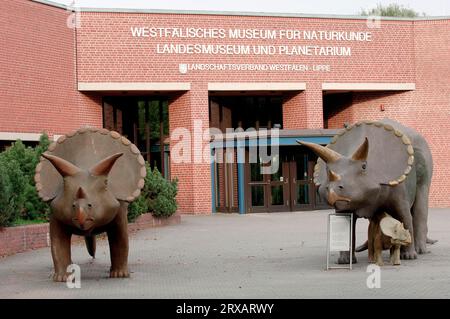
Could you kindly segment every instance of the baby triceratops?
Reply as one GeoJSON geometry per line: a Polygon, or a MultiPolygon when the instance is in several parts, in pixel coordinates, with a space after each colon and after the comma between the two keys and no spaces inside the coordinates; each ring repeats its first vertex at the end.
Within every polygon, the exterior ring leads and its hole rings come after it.
{"type": "Polygon", "coordinates": [[[105,129],[83,128],[77,131],[59,138],[57,142],[50,145],[47,151],[43,154],[40,162],[37,166],[35,176],[36,188],[42,200],[50,202],[51,213],[50,218],[50,229],[51,251],[55,270],[54,281],[67,281],[67,267],[72,264],[71,255],[71,238],[72,234],[84,236],[89,254],[94,257],[95,253],[95,235],[103,232],[107,232],[110,249],[111,261],[110,277],[128,277],[128,241],[127,220],[128,204],[140,195],[140,190],[144,185],[144,178],[146,174],[145,162],[136,146],[116,132],[111,132],[105,129]]]}
{"type": "Polygon", "coordinates": [[[394,265],[400,265],[400,246],[408,246],[411,242],[411,235],[409,231],[405,229],[403,224],[386,213],[374,216],[371,220],[368,229],[368,242],[369,262],[375,262],[378,266],[383,266],[382,251],[390,248],[390,262],[394,265]]]}

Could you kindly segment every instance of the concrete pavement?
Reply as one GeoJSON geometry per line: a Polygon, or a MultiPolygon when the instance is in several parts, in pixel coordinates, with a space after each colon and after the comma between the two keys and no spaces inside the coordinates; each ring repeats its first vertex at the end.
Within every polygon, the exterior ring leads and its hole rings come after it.
{"type": "MultiPolygon", "coordinates": [[[[108,279],[109,253],[106,240],[98,241],[96,260],[90,258],[84,246],[80,244],[73,245],[73,261],[81,267],[81,289],[68,289],[65,284],[51,282],[52,265],[50,249],[45,248],[0,259],[0,298],[216,298],[450,298],[450,209],[431,209],[429,219],[429,237],[440,241],[429,248],[431,253],[419,256],[419,260],[403,261],[401,266],[388,265],[388,251],[384,252],[386,264],[381,271],[381,289],[367,289],[367,252],[358,253],[358,261],[353,270],[324,270],[326,259],[326,224],[328,211],[239,215],[235,214],[217,214],[210,216],[182,216],[181,224],[172,226],[142,230],[131,238],[129,263],[132,274],[130,279],[108,279]]],[[[367,239],[367,220],[357,220],[357,244],[367,239]]]]}

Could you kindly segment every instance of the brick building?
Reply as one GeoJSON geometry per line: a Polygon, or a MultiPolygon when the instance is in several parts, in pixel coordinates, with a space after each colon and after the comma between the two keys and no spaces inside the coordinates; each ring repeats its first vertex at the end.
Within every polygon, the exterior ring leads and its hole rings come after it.
{"type": "Polygon", "coordinates": [[[64,6],[47,1],[6,0],[0,2],[0,21],[2,33],[0,40],[0,141],[4,144],[18,138],[31,143],[45,130],[54,138],[86,125],[117,130],[135,143],[153,167],[157,167],[167,176],[179,178],[179,210],[184,213],[210,213],[214,211],[246,212],[315,209],[325,205],[316,195],[311,176],[315,157],[294,142],[299,138],[324,144],[346,123],[389,117],[414,128],[423,134],[431,146],[435,165],[430,201],[432,207],[450,207],[450,167],[450,17],[368,20],[362,17],[318,16],[275,14],[96,9],[85,9],[75,12],[64,6]],[[260,175],[261,162],[249,163],[248,158],[253,146],[273,140],[260,137],[274,128],[280,128],[277,143],[279,171],[260,175]],[[209,128],[247,130],[247,133],[231,133],[210,141],[209,128]],[[220,163],[224,157],[233,158],[234,162],[220,163]],[[180,141],[191,142],[181,150],[180,141]],[[210,156],[217,160],[211,163],[206,160],[210,156]],[[223,143],[231,147],[224,152],[223,143]]]}

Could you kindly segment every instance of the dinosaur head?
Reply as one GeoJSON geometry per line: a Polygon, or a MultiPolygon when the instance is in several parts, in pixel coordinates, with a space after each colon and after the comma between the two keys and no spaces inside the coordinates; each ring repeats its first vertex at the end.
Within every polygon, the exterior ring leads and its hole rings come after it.
{"type": "Polygon", "coordinates": [[[411,235],[409,230],[405,229],[403,223],[387,214],[380,220],[380,228],[383,234],[391,238],[391,244],[396,245],[408,246],[412,242],[411,235]]]}
{"type": "Polygon", "coordinates": [[[319,191],[326,199],[330,205],[335,207],[338,210],[353,210],[366,205],[368,200],[378,197],[380,189],[380,185],[369,173],[370,165],[374,163],[368,162],[369,142],[367,136],[363,141],[350,156],[343,155],[333,150],[320,145],[301,141],[299,143],[311,149],[326,163],[325,167],[326,171],[326,182],[319,187],[319,191]]]}
{"type": "Polygon", "coordinates": [[[303,146],[310,149],[319,157],[314,170],[314,182],[319,188],[319,194],[332,206],[338,211],[354,211],[358,216],[369,218],[376,212],[377,203],[381,203],[383,194],[386,194],[386,188],[395,187],[406,180],[407,176],[412,169],[414,158],[414,152],[411,142],[407,136],[387,123],[366,121],[359,122],[340,131],[331,141],[329,145],[325,146],[304,141],[297,141],[303,146]]]}
{"type": "Polygon", "coordinates": [[[100,161],[88,170],[84,170],[66,160],[56,156],[43,153],[43,157],[47,159],[55,168],[63,178],[64,184],[61,192],[52,200],[51,205],[53,211],[57,218],[68,224],[72,225],[83,231],[87,232],[95,228],[109,223],[117,214],[120,204],[118,200],[108,188],[108,176],[115,163],[124,153],[119,153],[109,156],[100,161]]]}

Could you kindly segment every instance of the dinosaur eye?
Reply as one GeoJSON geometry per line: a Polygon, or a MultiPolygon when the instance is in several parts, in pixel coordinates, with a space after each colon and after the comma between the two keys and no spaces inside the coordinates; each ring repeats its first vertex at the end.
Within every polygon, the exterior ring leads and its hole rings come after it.
{"type": "Polygon", "coordinates": [[[88,203],[88,207],[91,208],[92,208],[92,204],[90,203],[88,203]]]}
{"type": "Polygon", "coordinates": [[[365,170],[367,166],[367,163],[365,162],[363,162],[362,167],[363,170],[365,170]]]}
{"type": "Polygon", "coordinates": [[[76,207],[75,203],[73,203],[72,206],[74,209],[76,207]]]}

